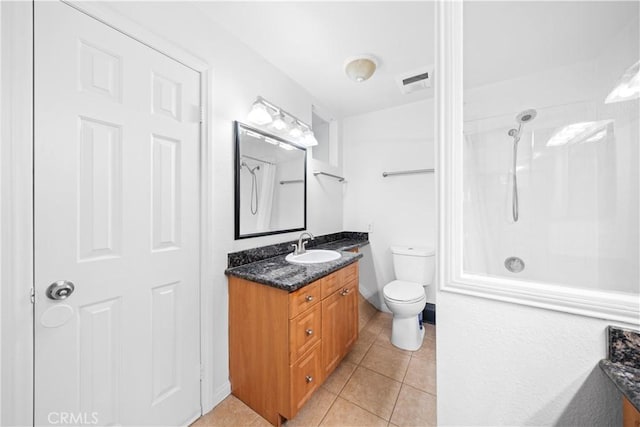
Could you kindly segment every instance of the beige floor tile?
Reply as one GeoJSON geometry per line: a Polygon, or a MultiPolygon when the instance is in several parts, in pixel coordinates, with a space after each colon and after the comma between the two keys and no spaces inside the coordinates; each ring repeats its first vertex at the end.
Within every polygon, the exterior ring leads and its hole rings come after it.
{"type": "Polygon", "coordinates": [[[324,388],[328,391],[335,394],[339,394],[350,377],[355,370],[357,365],[349,362],[344,359],[338,366],[332,374],[327,378],[322,386],[324,388]]]}
{"type": "Polygon", "coordinates": [[[359,324],[358,322],[359,331],[362,331],[370,319],[361,313],[359,313],[359,324]]]}
{"type": "Polygon", "coordinates": [[[425,338],[420,349],[412,353],[412,357],[429,360],[436,360],[436,344],[435,340],[431,339],[427,339],[425,338]]]}
{"type": "Polygon", "coordinates": [[[387,426],[387,421],[373,414],[342,398],[338,397],[324,419],[321,424],[323,426],[349,426],[353,427],[362,426],[378,426],[382,427],[387,426]]]}
{"type": "Polygon", "coordinates": [[[404,353],[411,356],[411,351],[404,350],[394,346],[391,342],[391,329],[383,328],[376,338],[374,344],[387,348],[396,350],[404,353]]]}
{"type": "Polygon", "coordinates": [[[270,423],[265,419],[258,415],[258,416],[253,422],[248,425],[251,427],[273,427],[271,423],[270,423]]]}
{"type": "Polygon", "coordinates": [[[359,365],[396,380],[402,382],[408,367],[409,362],[411,358],[410,354],[399,349],[382,347],[374,343],[359,365]]]}
{"type": "Polygon", "coordinates": [[[421,358],[412,357],[406,374],[403,382],[418,389],[436,395],[436,364],[435,360],[419,359],[421,358]]]}
{"type": "Polygon", "coordinates": [[[428,393],[419,390],[405,384],[402,387],[395,406],[391,420],[392,423],[398,426],[436,426],[436,397],[428,393]]]}
{"type": "Polygon", "coordinates": [[[360,331],[358,339],[350,351],[345,358],[346,361],[358,365],[375,340],[376,336],[365,328],[361,331],[360,331]]]}
{"type": "Polygon", "coordinates": [[[368,330],[363,330],[359,332],[358,337],[358,342],[362,342],[368,344],[372,344],[375,340],[377,335],[374,333],[368,330]]]}
{"type": "Polygon", "coordinates": [[[293,419],[287,421],[285,425],[286,427],[311,426],[318,426],[327,413],[330,408],[337,397],[338,396],[320,387],[312,396],[293,419]]]}
{"type": "Polygon", "coordinates": [[[359,330],[361,331],[371,319],[372,315],[371,313],[367,313],[366,311],[361,309],[359,313],[359,330]]]}
{"type": "Polygon", "coordinates": [[[364,314],[366,318],[370,320],[378,311],[377,310],[374,306],[365,299],[361,298],[359,302],[359,313],[364,314]]]}
{"type": "Polygon", "coordinates": [[[386,313],[379,311],[373,315],[365,327],[365,329],[369,330],[377,335],[384,327],[391,328],[391,322],[393,318],[390,313],[386,313]]]}
{"type": "Polygon", "coordinates": [[[394,405],[400,389],[401,383],[370,370],[362,367],[358,367],[349,380],[342,391],[339,396],[373,413],[386,420],[390,419],[394,405]]]}
{"type": "Polygon", "coordinates": [[[366,331],[373,334],[375,336],[377,336],[380,332],[381,331],[383,326],[381,324],[374,322],[370,320],[361,331],[366,331]]]}
{"type": "Polygon", "coordinates": [[[435,340],[436,338],[436,325],[431,324],[427,323],[424,323],[426,330],[425,338],[435,340]]]}
{"type": "Polygon", "coordinates": [[[194,422],[191,427],[235,426],[242,425],[248,426],[251,425],[259,425],[260,421],[267,422],[250,408],[234,396],[231,395],[226,398],[211,411],[194,422]]]}

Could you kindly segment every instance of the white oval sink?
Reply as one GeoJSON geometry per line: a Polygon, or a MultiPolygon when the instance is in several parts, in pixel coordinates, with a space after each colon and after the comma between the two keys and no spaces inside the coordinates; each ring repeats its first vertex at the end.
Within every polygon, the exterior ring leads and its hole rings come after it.
{"type": "Polygon", "coordinates": [[[337,260],[342,256],[339,252],[331,250],[318,250],[307,250],[304,254],[295,255],[292,253],[286,256],[285,260],[291,263],[298,264],[313,264],[327,262],[337,260]]]}

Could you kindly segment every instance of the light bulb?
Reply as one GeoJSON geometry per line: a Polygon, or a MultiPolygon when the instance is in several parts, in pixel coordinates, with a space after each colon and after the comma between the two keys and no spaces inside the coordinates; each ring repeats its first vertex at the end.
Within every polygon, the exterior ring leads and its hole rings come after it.
{"type": "Polygon", "coordinates": [[[281,131],[285,130],[288,126],[286,122],[284,116],[281,111],[275,118],[271,124],[271,127],[277,131],[281,131]]]}
{"type": "Polygon", "coordinates": [[[271,115],[267,110],[266,106],[258,100],[253,105],[251,110],[248,115],[248,120],[256,124],[260,125],[264,125],[272,122],[273,119],[271,115]]]}
{"type": "Polygon", "coordinates": [[[289,135],[294,138],[298,138],[303,135],[301,134],[303,133],[301,128],[300,127],[297,123],[294,123],[291,128],[289,132],[289,135]]]}
{"type": "Polygon", "coordinates": [[[302,143],[306,146],[309,147],[318,145],[318,142],[313,133],[311,130],[307,130],[303,135],[302,143]]]}

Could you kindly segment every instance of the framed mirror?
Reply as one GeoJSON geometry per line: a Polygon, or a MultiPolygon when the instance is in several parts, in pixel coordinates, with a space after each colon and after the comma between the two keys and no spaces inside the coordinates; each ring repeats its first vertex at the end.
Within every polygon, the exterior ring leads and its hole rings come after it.
{"type": "Polygon", "coordinates": [[[306,165],[307,153],[306,149],[264,131],[235,121],[235,239],[248,238],[302,230],[306,229],[306,165]]]}

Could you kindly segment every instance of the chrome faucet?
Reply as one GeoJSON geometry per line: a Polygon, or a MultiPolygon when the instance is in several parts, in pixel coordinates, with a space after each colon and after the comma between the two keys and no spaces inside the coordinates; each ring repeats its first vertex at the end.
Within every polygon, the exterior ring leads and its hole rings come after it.
{"type": "Polygon", "coordinates": [[[309,232],[304,232],[300,234],[297,244],[291,244],[294,248],[294,255],[298,255],[303,254],[307,251],[305,247],[308,242],[307,240],[303,241],[303,239],[305,235],[309,237],[312,241],[316,238],[309,232]]]}

